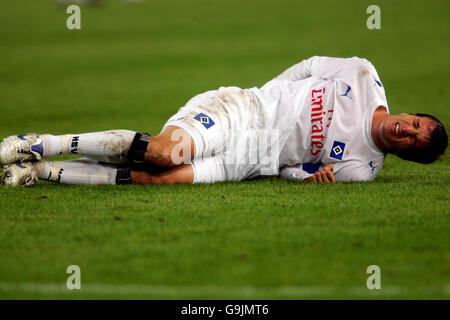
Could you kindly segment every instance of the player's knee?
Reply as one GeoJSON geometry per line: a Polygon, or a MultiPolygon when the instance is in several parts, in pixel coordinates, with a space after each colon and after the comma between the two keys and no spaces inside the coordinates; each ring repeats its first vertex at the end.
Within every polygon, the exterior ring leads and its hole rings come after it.
{"type": "Polygon", "coordinates": [[[148,147],[147,151],[145,155],[145,160],[150,163],[158,166],[165,167],[169,167],[173,165],[171,159],[171,151],[172,147],[169,140],[164,137],[155,136],[151,138],[148,147]]]}
{"type": "Polygon", "coordinates": [[[166,137],[161,137],[157,136],[151,138],[145,160],[155,165],[163,167],[171,167],[179,165],[183,163],[185,156],[184,148],[181,146],[179,142],[170,140],[166,137]]]}

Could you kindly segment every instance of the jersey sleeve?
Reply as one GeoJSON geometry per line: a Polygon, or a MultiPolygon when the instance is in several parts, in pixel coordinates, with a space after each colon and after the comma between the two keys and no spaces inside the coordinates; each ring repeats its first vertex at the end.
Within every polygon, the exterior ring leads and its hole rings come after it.
{"type": "MultiPolygon", "coordinates": [[[[372,163],[365,165],[357,161],[345,161],[347,162],[335,163],[333,164],[334,168],[333,173],[337,182],[345,182],[358,181],[362,182],[367,181],[371,181],[375,178],[381,167],[382,162],[372,165],[372,163]]],[[[299,164],[294,166],[285,166],[280,171],[280,178],[287,179],[291,179],[304,180],[312,176],[315,172],[321,168],[321,164],[299,164]]]]}
{"type": "Polygon", "coordinates": [[[366,165],[360,162],[356,161],[347,161],[333,164],[334,168],[334,175],[337,182],[346,182],[357,181],[362,182],[367,181],[371,181],[375,178],[381,167],[382,162],[375,166],[371,166],[372,162],[371,162],[366,165]]]}
{"type": "Polygon", "coordinates": [[[361,75],[370,74],[368,73],[378,76],[376,71],[372,64],[366,59],[356,57],[348,58],[338,58],[319,56],[314,56],[305,60],[304,60],[288,69],[278,76],[276,79],[294,81],[301,80],[312,76],[325,79],[342,80],[352,83],[355,78],[361,75]]]}
{"type": "Polygon", "coordinates": [[[280,171],[280,177],[284,179],[294,179],[303,180],[313,175],[316,171],[320,169],[320,164],[310,164],[304,163],[306,164],[300,164],[293,166],[287,166],[283,167],[280,171]]]}
{"type": "Polygon", "coordinates": [[[303,180],[313,175],[303,170],[299,167],[291,166],[293,167],[285,167],[280,170],[280,178],[286,179],[290,179],[303,180]]]}
{"type": "Polygon", "coordinates": [[[296,81],[300,80],[305,79],[312,76],[311,73],[311,67],[312,61],[317,57],[311,57],[313,58],[306,59],[294,65],[286,70],[274,79],[279,80],[283,80],[296,81]]]}

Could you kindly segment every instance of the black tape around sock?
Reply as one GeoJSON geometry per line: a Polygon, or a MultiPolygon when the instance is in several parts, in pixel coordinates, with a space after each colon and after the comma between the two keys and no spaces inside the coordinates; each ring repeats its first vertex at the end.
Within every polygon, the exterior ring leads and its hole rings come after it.
{"type": "Polygon", "coordinates": [[[127,167],[123,168],[118,168],[117,171],[116,180],[116,184],[130,184],[132,183],[131,174],[131,169],[130,167],[127,167]]]}
{"type": "Polygon", "coordinates": [[[138,162],[143,162],[144,160],[147,149],[149,143],[150,135],[146,133],[136,133],[132,143],[128,152],[128,159],[129,161],[138,162]]]}

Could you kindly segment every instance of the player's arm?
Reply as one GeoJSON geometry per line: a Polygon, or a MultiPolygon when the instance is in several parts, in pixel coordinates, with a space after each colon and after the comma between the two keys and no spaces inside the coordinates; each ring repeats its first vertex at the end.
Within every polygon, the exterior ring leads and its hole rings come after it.
{"type": "Polygon", "coordinates": [[[333,164],[329,164],[324,166],[320,166],[319,164],[300,164],[295,166],[289,166],[283,167],[280,171],[280,177],[286,179],[292,179],[309,181],[315,183],[332,183],[336,182],[333,172],[333,164]]]}
{"type": "Polygon", "coordinates": [[[357,181],[361,182],[366,181],[372,181],[375,177],[381,167],[381,163],[374,167],[370,167],[369,164],[365,165],[366,164],[356,161],[344,161],[333,164],[328,164],[323,166],[315,165],[318,169],[314,170],[309,170],[309,164],[302,164],[290,167],[285,167],[280,170],[280,177],[287,179],[295,179],[309,181],[314,183],[343,182],[357,181]]]}
{"type": "Polygon", "coordinates": [[[360,182],[364,182],[371,181],[375,178],[382,166],[383,161],[377,161],[376,164],[371,166],[372,161],[368,162],[363,162],[353,160],[349,161],[345,161],[341,162],[335,164],[334,168],[334,174],[337,181],[344,181],[349,182],[353,181],[360,182]]]}
{"type": "Polygon", "coordinates": [[[288,69],[278,76],[276,79],[281,80],[286,80],[295,81],[305,79],[311,76],[326,79],[341,79],[349,81],[360,74],[368,73],[376,74],[375,69],[371,63],[365,59],[356,57],[348,58],[338,58],[319,56],[314,56],[305,60],[304,60],[288,69]]]}
{"type": "Polygon", "coordinates": [[[313,60],[317,57],[312,57],[304,60],[299,63],[296,64],[286,70],[274,79],[280,80],[284,80],[295,81],[305,79],[312,76],[311,71],[311,67],[313,60]]]}

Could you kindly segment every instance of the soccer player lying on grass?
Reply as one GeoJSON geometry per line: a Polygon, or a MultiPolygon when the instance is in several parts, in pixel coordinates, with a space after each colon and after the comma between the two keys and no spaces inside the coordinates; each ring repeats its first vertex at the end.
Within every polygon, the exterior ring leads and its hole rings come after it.
{"type": "Polygon", "coordinates": [[[380,169],[387,153],[394,154],[403,159],[424,163],[431,163],[444,153],[448,143],[447,135],[441,122],[433,116],[422,114],[390,115],[383,86],[373,65],[365,59],[347,58],[312,57],[293,66],[260,88],[241,89],[236,87],[227,87],[197,95],[169,119],[159,135],[155,136],[122,130],[56,136],[48,134],[39,135],[35,134],[12,136],[4,139],[0,146],[0,161],[4,165],[3,184],[28,186],[40,179],[70,184],[144,184],[203,183],[249,179],[264,175],[278,175],[283,178],[308,180],[313,182],[372,181],[380,169]],[[78,160],[48,162],[41,159],[54,156],[73,154],[86,156],[78,160]]]}

